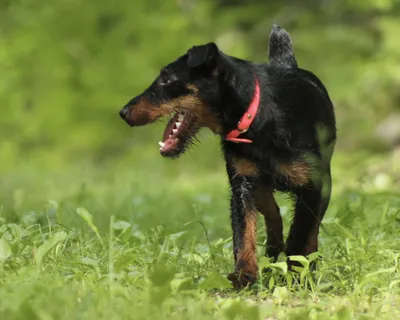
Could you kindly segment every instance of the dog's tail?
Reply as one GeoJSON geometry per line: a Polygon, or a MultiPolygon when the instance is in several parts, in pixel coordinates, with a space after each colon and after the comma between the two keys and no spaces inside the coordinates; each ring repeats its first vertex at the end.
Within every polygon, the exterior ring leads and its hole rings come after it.
{"type": "Polygon", "coordinates": [[[278,65],[282,67],[293,68],[297,68],[297,62],[294,53],[290,36],[287,31],[276,24],[273,24],[269,39],[269,48],[268,53],[269,57],[269,61],[271,65],[278,65]]]}

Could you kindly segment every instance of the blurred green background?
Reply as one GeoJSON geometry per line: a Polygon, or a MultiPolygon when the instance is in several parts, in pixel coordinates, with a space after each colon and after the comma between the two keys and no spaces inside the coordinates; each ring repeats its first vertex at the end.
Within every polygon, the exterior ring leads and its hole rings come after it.
{"type": "MultiPolygon", "coordinates": [[[[214,41],[228,54],[260,62],[267,61],[268,38],[272,23],[278,23],[290,32],[299,65],[316,73],[326,85],[335,104],[338,123],[338,151],[354,152],[361,150],[372,152],[386,152],[395,149],[399,142],[400,84],[400,2],[393,0],[343,0],[267,1],[263,0],[241,1],[236,0],[194,1],[137,0],[133,1],[63,0],[44,1],[32,0],[0,0],[0,148],[1,172],[9,173],[27,165],[38,168],[55,169],[83,162],[95,165],[136,158],[161,164],[157,144],[164,124],[132,130],[119,119],[118,111],[128,100],[142,91],[157,75],[160,68],[180,55],[193,45],[214,41]]],[[[217,150],[217,140],[206,131],[202,137],[217,150]]],[[[217,151],[215,157],[203,161],[219,161],[217,151]]]]}
{"type": "MultiPolygon", "coordinates": [[[[175,294],[163,305],[157,297],[160,291],[151,275],[158,266],[170,268],[181,279],[206,280],[214,285],[216,273],[221,278],[233,270],[228,184],[218,138],[206,130],[200,131],[198,145],[177,161],[161,158],[158,145],[166,120],[154,125],[132,129],[117,114],[127,101],[148,87],[162,67],[194,45],[215,41],[226,54],[259,62],[267,62],[269,33],[274,22],[289,30],[299,66],[314,72],[325,84],[335,105],[338,125],[338,140],[332,163],[333,195],[319,236],[320,250],[324,257],[315,289],[310,295],[306,286],[288,298],[278,290],[272,295],[263,289],[259,298],[271,297],[272,303],[259,300],[266,316],[255,319],[306,318],[286,316],[287,312],[310,312],[310,318],[333,319],[328,313],[341,312],[335,305],[341,305],[364,317],[368,304],[370,319],[394,318],[399,306],[399,260],[400,196],[400,1],[390,0],[178,0],[83,0],[0,0],[0,297],[0,319],[135,319],[158,310],[160,319],[201,319],[212,313],[216,319],[234,319],[219,316],[218,309],[235,314],[239,307],[218,295],[206,299],[200,291],[191,297],[175,294]],[[189,311],[183,313],[182,303],[189,311]]],[[[292,204],[285,195],[277,194],[286,236],[292,219],[292,204]]],[[[257,237],[258,258],[265,252],[265,228],[260,214],[257,237]]],[[[285,286],[279,272],[268,273],[269,289],[285,286]]]]}

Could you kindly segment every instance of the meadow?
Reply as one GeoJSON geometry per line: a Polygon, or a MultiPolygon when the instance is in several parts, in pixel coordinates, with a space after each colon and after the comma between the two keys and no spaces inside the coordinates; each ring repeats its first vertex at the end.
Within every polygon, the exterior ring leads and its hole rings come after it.
{"type": "MultiPolygon", "coordinates": [[[[174,1],[157,0],[113,1],[89,0],[0,0],[0,320],[142,319],[400,319],[400,66],[399,62],[400,2],[395,0],[365,1],[196,0],[174,1]],[[193,46],[213,41],[227,54],[256,62],[268,62],[268,41],[272,23],[277,23],[290,32],[298,65],[316,74],[326,86],[335,106],[339,136],[333,159],[333,196],[320,232],[319,251],[308,258],[294,257],[303,267],[288,272],[283,254],[275,263],[264,257],[266,231],[260,216],[258,223],[258,244],[259,280],[255,285],[240,292],[234,291],[225,276],[233,270],[228,183],[217,138],[204,129],[199,136],[199,144],[177,161],[162,159],[158,145],[165,121],[148,127],[130,129],[117,115],[123,105],[147,87],[158,74],[160,69],[193,46]],[[309,271],[309,264],[318,259],[317,270],[309,271]]],[[[292,203],[285,194],[277,194],[287,234],[292,215],[292,203]]]]}
{"type": "MultiPolygon", "coordinates": [[[[400,196],[391,175],[379,173],[383,165],[389,172],[397,165],[389,158],[363,154],[336,152],[333,163],[333,197],[320,234],[320,252],[306,259],[294,256],[303,266],[295,271],[288,271],[282,255],[275,264],[264,256],[265,228],[260,218],[258,226],[258,253],[261,279],[252,287],[237,293],[226,279],[233,266],[227,181],[217,139],[206,131],[199,136],[202,143],[178,160],[161,159],[156,145],[137,143],[126,157],[97,166],[81,163],[56,169],[40,167],[30,162],[11,174],[3,174],[0,184],[0,262],[1,268],[0,319],[292,319],[395,319],[400,317],[400,238],[398,232],[400,224],[400,196]],[[318,258],[318,270],[309,272],[308,264],[318,258]]],[[[287,232],[291,217],[291,201],[280,193],[278,197],[287,232]]]]}

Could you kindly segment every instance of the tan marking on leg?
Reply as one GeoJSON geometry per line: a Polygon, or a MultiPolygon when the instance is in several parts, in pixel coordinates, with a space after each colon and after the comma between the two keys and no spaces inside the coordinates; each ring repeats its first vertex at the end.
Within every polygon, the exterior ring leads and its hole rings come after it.
{"type": "Polygon", "coordinates": [[[236,158],[235,156],[232,160],[232,164],[235,170],[237,176],[239,176],[258,177],[259,173],[259,171],[255,163],[249,160],[241,158],[236,158]]]}
{"type": "Polygon", "coordinates": [[[259,187],[255,192],[255,203],[257,208],[264,217],[265,222],[266,226],[267,236],[267,244],[266,253],[269,257],[273,257],[277,258],[278,255],[285,250],[284,246],[283,233],[283,225],[282,218],[280,214],[279,208],[274,198],[273,194],[272,189],[264,187],[259,187]]]}
{"type": "Polygon", "coordinates": [[[237,257],[236,271],[240,273],[244,273],[256,277],[257,275],[257,271],[256,244],[256,212],[251,211],[246,213],[245,222],[245,230],[243,240],[243,247],[238,250],[237,257]]]}
{"type": "Polygon", "coordinates": [[[289,182],[295,185],[300,186],[306,185],[310,181],[312,170],[311,166],[305,163],[297,161],[287,164],[282,163],[277,165],[277,171],[289,182]]]}

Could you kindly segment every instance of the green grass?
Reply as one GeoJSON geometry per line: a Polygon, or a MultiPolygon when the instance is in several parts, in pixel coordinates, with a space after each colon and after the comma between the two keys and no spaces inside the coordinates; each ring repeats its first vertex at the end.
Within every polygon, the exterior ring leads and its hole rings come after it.
{"type": "MultiPolygon", "coordinates": [[[[311,274],[308,270],[308,261],[301,261],[305,267],[290,273],[281,262],[271,263],[263,257],[265,228],[260,220],[258,231],[259,264],[268,268],[254,288],[235,293],[225,278],[233,266],[227,181],[217,144],[209,137],[206,146],[201,145],[178,161],[165,160],[158,156],[156,142],[153,147],[135,146],[131,155],[121,161],[94,166],[90,164],[60,165],[44,169],[40,164],[42,158],[32,159],[16,169],[2,172],[0,187],[0,319],[312,319],[400,319],[400,195],[393,168],[378,157],[336,154],[334,164],[334,193],[320,236],[319,268],[311,274]],[[375,164],[382,164],[383,168],[376,168],[375,164]]],[[[287,232],[291,216],[291,204],[284,195],[278,195],[287,232]]]]}

